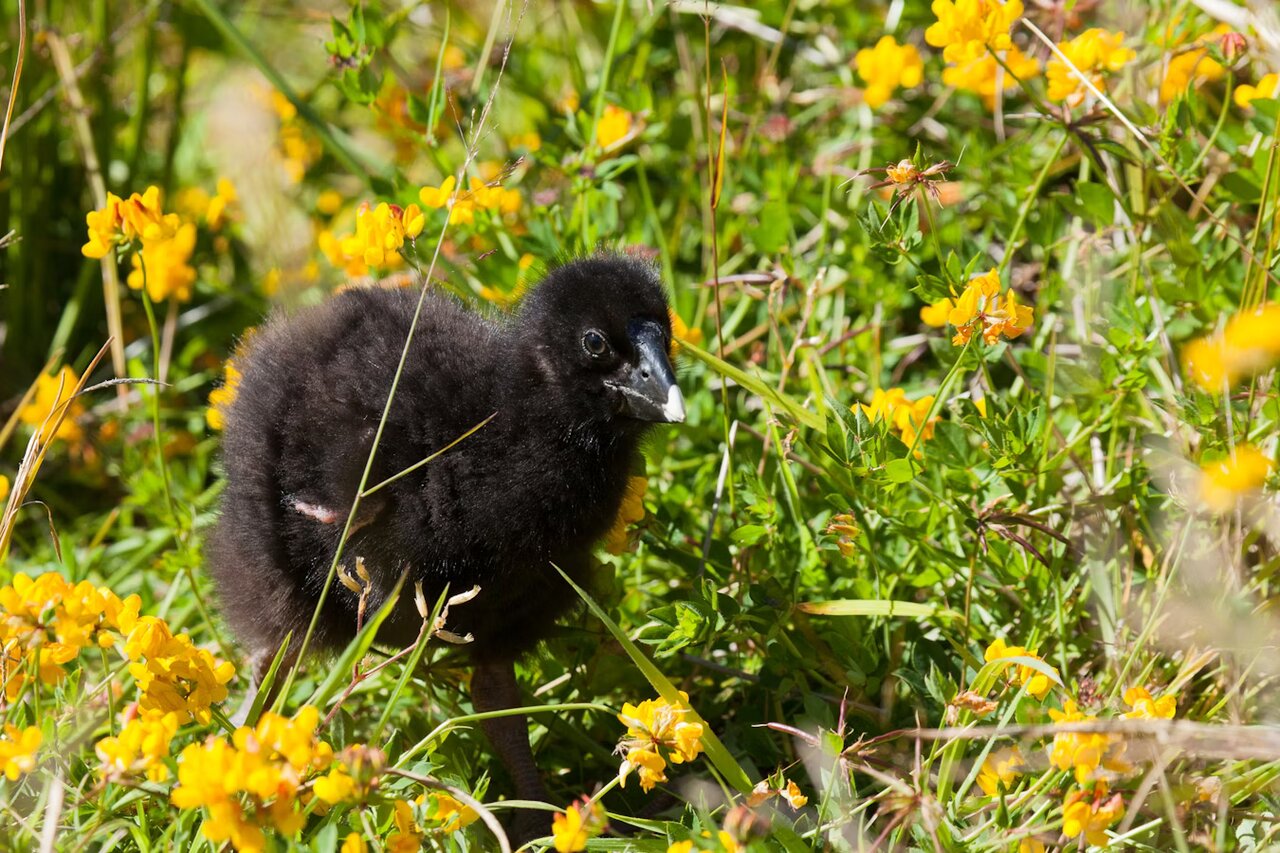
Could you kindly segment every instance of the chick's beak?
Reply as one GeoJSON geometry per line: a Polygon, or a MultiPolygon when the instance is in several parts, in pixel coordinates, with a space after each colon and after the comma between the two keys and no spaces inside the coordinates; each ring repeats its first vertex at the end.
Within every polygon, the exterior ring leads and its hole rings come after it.
{"type": "Polygon", "coordinates": [[[631,366],[620,382],[611,384],[621,395],[623,413],[636,419],[655,422],[681,423],[685,420],[684,400],[675,378],[666,349],[665,339],[660,326],[653,321],[632,321],[628,326],[628,336],[637,355],[636,363],[631,366]]]}

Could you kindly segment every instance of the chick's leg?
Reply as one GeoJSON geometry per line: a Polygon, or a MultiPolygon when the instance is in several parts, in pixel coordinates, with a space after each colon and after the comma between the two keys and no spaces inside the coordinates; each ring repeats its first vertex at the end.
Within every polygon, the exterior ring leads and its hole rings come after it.
{"type": "MultiPolygon", "coordinates": [[[[498,756],[511,776],[519,799],[545,801],[547,797],[541,775],[535,763],[530,743],[526,717],[522,714],[482,720],[481,725],[498,756]]],[[[478,663],[473,671],[471,693],[476,712],[488,712],[520,707],[522,702],[512,662],[478,663]]],[[[517,812],[513,827],[514,840],[523,841],[546,833],[549,828],[545,813],[533,811],[517,812]]]]}

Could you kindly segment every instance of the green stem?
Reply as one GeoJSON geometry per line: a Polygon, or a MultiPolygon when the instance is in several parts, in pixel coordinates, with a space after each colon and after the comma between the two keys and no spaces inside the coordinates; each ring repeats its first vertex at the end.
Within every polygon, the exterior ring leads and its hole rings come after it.
{"type": "Polygon", "coordinates": [[[1006,239],[1006,249],[997,269],[997,273],[1002,273],[1008,265],[1017,248],[1017,243],[1028,217],[1030,208],[1038,196],[1052,168],[1056,163],[1068,140],[1068,135],[1064,133],[1054,150],[1043,166],[1022,205],[1014,225],[1006,239]]]}

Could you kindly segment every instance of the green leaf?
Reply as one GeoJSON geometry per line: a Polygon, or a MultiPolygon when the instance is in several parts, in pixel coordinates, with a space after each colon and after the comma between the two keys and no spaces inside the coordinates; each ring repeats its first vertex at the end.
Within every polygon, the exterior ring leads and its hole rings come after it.
{"type": "Polygon", "coordinates": [[[909,482],[915,478],[916,474],[914,465],[909,459],[903,458],[896,458],[888,461],[885,465],[885,473],[889,480],[894,483],[904,483],[909,482]]]}

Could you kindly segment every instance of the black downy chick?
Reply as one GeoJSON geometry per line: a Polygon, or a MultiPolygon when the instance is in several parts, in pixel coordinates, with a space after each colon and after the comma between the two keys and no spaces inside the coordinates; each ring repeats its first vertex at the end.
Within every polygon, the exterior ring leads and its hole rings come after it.
{"type": "MultiPolygon", "coordinates": [[[[420,581],[429,602],[447,585],[452,594],[480,586],[479,595],[450,612],[448,631],[474,637],[472,695],[477,711],[520,706],[513,661],[543,638],[576,599],[551,564],[581,583],[593,564],[592,552],[619,510],[639,441],[652,423],[684,421],[684,405],[668,356],[672,334],[664,288],[651,267],[635,259],[598,254],[560,266],[526,296],[510,319],[483,318],[444,293],[428,293],[366,488],[406,470],[493,415],[491,422],[440,456],[362,500],[342,560],[349,567],[360,556],[372,581],[366,611],[373,614],[407,569],[407,591],[420,581]]],[[[225,617],[250,655],[258,681],[289,634],[295,654],[313,613],[358,487],[420,294],[413,289],[356,289],[295,316],[274,319],[253,337],[238,361],[242,379],[226,417],[223,443],[227,483],[220,517],[206,551],[225,617]]],[[[523,799],[545,799],[523,716],[487,720],[485,730],[523,799]]],[[[328,594],[311,647],[320,651],[341,649],[356,634],[358,595],[336,582],[328,594]]],[[[422,624],[411,594],[402,596],[377,638],[391,648],[412,645],[422,624]]],[[[538,813],[525,812],[516,821],[519,835],[536,828],[538,813]]]]}

